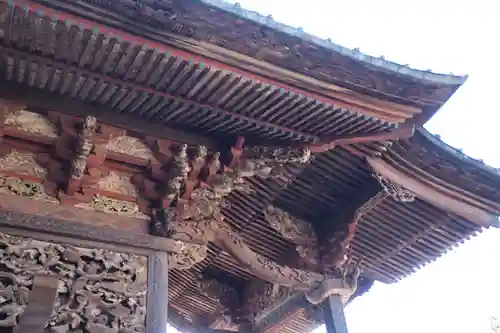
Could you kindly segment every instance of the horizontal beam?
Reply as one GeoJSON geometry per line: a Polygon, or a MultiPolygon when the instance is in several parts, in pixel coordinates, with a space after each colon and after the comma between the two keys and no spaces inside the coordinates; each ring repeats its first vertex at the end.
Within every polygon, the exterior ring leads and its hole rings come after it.
{"type": "Polygon", "coordinates": [[[2,232],[41,239],[47,241],[61,241],[81,246],[84,241],[95,247],[100,247],[123,252],[144,254],[150,251],[179,252],[179,248],[175,241],[166,238],[147,235],[149,220],[131,218],[77,208],[65,205],[53,204],[27,198],[7,195],[0,195],[0,228],[2,232]]]}

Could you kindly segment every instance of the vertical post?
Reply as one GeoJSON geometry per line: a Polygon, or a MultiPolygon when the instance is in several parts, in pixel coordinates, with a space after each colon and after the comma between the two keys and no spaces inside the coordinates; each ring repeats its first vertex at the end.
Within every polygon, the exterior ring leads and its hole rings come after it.
{"type": "Polygon", "coordinates": [[[348,333],[347,325],[344,314],[344,308],[341,297],[337,295],[333,295],[328,297],[324,300],[322,305],[325,324],[327,333],[348,333]]]}
{"type": "Polygon", "coordinates": [[[148,275],[146,319],[146,333],[166,333],[167,329],[168,317],[167,313],[168,309],[168,258],[166,252],[155,252],[149,256],[148,263],[148,275]]]}

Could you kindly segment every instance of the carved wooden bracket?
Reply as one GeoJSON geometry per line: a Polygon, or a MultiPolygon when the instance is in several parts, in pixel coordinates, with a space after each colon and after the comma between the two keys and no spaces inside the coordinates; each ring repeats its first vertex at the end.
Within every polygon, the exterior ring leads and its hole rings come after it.
{"type": "Polygon", "coordinates": [[[406,202],[413,202],[415,199],[415,194],[409,190],[385,177],[379,174],[374,173],[374,176],[378,181],[387,195],[391,197],[396,201],[405,203],[406,202]]]}

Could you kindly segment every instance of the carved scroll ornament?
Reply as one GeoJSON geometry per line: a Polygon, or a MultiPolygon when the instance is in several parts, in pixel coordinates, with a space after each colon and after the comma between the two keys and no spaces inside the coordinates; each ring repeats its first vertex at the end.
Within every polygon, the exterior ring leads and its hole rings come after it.
{"type": "Polygon", "coordinates": [[[80,248],[34,240],[0,233],[0,260],[2,268],[0,286],[0,292],[3,298],[0,307],[0,327],[15,326],[19,317],[27,306],[27,296],[35,275],[39,274],[56,275],[60,281],[55,306],[48,324],[48,329],[55,333],[62,333],[73,331],[116,333],[121,332],[131,332],[143,333],[145,329],[146,265],[146,257],[120,253],[104,250],[80,248]]]}
{"type": "Polygon", "coordinates": [[[413,202],[415,199],[415,194],[409,190],[382,175],[375,173],[374,176],[379,182],[382,187],[386,193],[396,201],[401,202],[413,202]]]}

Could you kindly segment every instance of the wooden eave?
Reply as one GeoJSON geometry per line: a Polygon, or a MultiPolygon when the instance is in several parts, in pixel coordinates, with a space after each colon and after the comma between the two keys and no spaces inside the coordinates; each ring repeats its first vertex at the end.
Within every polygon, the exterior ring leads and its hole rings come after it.
{"type": "Polygon", "coordinates": [[[393,127],[404,122],[411,122],[414,117],[423,112],[418,118],[427,119],[430,110],[441,105],[444,100],[430,105],[400,101],[388,101],[384,96],[371,96],[365,93],[325,84],[315,79],[289,71],[284,75],[283,70],[255,58],[260,65],[231,66],[229,58],[212,59],[172,43],[176,38],[147,33],[144,26],[137,24],[124,25],[125,17],[82,3],[86,11],[74,4],[45,1],[16,0],[11,2],[2,2],[3,28],[6,33],[3,37],[1,72],[6,80],[86,102],[107,107],[121,114],[208,135],[241,135],[271,141],[295,140],[314,142],[330,135],[344,135],[375,132],[393,127]],[[306,85],[300,84],[305,80],[313,80],[306,85]]]}
{"type": "Polygon", "coordinates": [[[109,22],[124,30],[142,29],[149,36],[161,35],[170,37],[170,43],[182,48],[189,48],[200,53],[207,53],[216,58],[232,53],[238,56],[226,57],[226,61],[238,59],[246,66],[250,65],[248,59],[260,60],[278,67],[292,69],[293,72],[317,79],[321,82],[373,93],[396,99],[414,101],[426,105],[440,105],[446,101],[449,93],[462,84],[466,77],[417,70],[379,58],[375,58],[305,33],[300,29],[290,27],[275,21],[271,18],[219,0],[189,1],[170,1],[166,3],[154,3],[147,1],[130,2],[125,0],[113,2],[97,3],[93,1],[84,1],[75,6],[61,6],[61,2],[50,0],[40,0],[41,3],[73,11],[79,15],[93,17],[105,14],[109,22]],[[347,65],[343,70],[337,64],[347,65]],[[214,46],[219,46],[219,51],[215,51],[214,46]],[[414,92],[423,93],[420,97],[414,92]]]}

